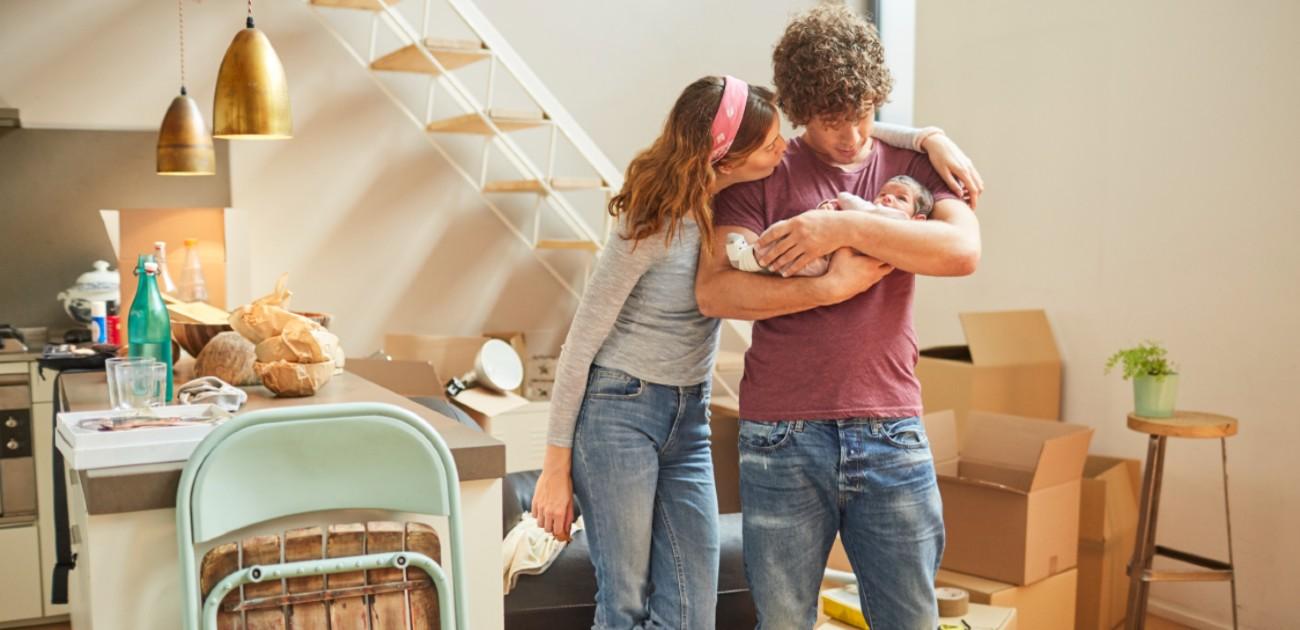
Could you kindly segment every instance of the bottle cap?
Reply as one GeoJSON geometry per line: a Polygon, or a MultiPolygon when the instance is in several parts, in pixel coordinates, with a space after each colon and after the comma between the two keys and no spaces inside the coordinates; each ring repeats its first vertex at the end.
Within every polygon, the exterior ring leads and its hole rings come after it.
{"type": "Polygon", "coordinates": [[[165,241],[156,241],[155,243],[154,241],[154,246],[155,250],[160,250],[165,249],[166,244],[165,241]]]}
{"type": "Polygon", "coordinates": [[[108,300],[106,304],[107,313],[109,316],[118,315],[120,307],[118,300],[108,300]]]}
{"type": "Polygon", "coordinates": [[[95,318],[102,317],[106,317],[107,307],[105,301],[92,301],[90,305],[91,316],[95,318]]]}
{"type": "Polygon", "coordinates": [[[194,247],[198,242],[198,238],[187,238],[183,240],[186,247],[194,247]]]}
{"type": "Polygon", "coordinates": [[[144,263],[144,270],[146,274],[151,275],[156,275],[158,272],[158,264],[153,261],[149,261],[144,263]]]}

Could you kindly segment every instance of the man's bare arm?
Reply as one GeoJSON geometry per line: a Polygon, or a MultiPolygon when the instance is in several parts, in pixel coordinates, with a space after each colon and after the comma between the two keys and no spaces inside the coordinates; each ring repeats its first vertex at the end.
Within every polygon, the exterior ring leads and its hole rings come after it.
{"type": "Polygon", "coordinates": [[[965,203],[955,199],[945,199],[936,203],[929,221],[895,221],[872,213],[835,211],[810,211],[774,225],[758,240],[763,252],[759,261],[772,268],[795,272],[812,259],[842,247],[849,247],[909,272],[934,276],[961,276],[973,273],[979,261],[981,249],[978,219],[965,203]]]}
{"type": "Polygon", "coordinates": [[[844,301],[868,289],[893,268],[878,261],[847,251],[837,253],[827,274],[812,278],[786,278],[736,270],[731,267],[726,254],[726,240],[728,233],[738,233],[750,239],[757,238],[751,230],[734,226],[722,226],[716,230],[711,256],[702,248],[697,272],[696,297],[701,312],[708,317],[748,320],[760,320],[799,312],[844,301]]]}

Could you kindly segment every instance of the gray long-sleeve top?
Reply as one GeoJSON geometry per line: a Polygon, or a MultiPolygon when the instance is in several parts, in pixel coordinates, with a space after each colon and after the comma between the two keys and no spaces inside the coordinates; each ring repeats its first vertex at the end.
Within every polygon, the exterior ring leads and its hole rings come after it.
{"type": "MultiPolygon", "coordinates": [[[[622,226],[613,233],[601,254],[569,330],[556,370],[547,439],[549,445],[571,448],[576,422],[584,397],[591,365],[616,369],[646,381],[662,385],[687,386],[708,381],[716,356],[720,329],[720,320],[704,317],[698,310],[694,289],[700,246],[700,228],[692,221],[684,221],[670,244],[658,233],[636,243],[622,238],[622,226]]],[[[872,136],[889,144],[918,150],[927,130],[876,123],[872,136]]]]}

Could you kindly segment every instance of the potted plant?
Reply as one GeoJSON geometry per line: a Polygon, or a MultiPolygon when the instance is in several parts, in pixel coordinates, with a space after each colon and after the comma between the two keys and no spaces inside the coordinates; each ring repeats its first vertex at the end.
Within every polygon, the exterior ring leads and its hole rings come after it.
{"type": "Polygon", "coordinates": [[[1117,364],[1123,363],[1123,376],[1124,380],[1133,379],[1134,384],[1135,414],[1143,417],[1164,418],[1171,417],[1174,412],[1179,377],[1175,365],[1168,360],[1166,350],[1159,342],[1146,341],[1134,347],[1120,350],[1107,359],[1106,373],[1110,372],[1117,364]]]}

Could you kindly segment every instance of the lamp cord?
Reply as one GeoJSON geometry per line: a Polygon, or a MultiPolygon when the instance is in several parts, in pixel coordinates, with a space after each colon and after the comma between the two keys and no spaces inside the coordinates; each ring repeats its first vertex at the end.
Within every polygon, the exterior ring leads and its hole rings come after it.
{"type": "Polygon", "coordinates": [[[185,46],[184,31],[183,0],[178,0],[179,43],[180,55],[181,88],[180,92],[183,96],[187,94],[186,86],[185,65],[185,46]]]}
{"type": "Polygon", "coordinates": [[[255,28],[254,24],[253,11],[253,0],[248,0],[248,7],[247,5],[248,13],[246,24],[247,28],[255,28]]]}

